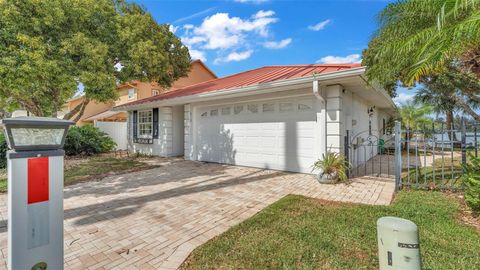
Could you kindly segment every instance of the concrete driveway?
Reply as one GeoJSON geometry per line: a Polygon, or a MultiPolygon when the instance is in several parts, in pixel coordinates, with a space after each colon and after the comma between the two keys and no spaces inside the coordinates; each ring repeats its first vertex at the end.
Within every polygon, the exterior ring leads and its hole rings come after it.
{"type": "MultiPolygon", "coordinates": [[[[361,178],[348,185],[320,185],[312,175],[298,174],[252,168],[186,161],[177,158],[165,159],[157,159],[162,166],[151,170],[109,177],[97,182],[88,182],[65,187],[65,269],[175,269],[183,262],[193,249],[253,215],[262,209],[288,194],[298,194],[328,200],[384,205],[390,203],[394,188],[394,182],[370,178],[361,178]]],[[[0,268],[5,266],[7,254],[7,222],[6,195],[0,195],[0,246],[2,253],[0,260],[0,268]]]]}

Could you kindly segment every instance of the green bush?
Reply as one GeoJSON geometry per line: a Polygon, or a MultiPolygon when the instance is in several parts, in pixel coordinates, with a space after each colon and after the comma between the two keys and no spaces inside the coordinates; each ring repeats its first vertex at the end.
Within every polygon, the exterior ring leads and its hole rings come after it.
{"type": "Polygon", "coordinates": [[[480,213],[480,157],[475,158],[473,155],[469,155],[470,162],[464,165],[465,173],[463,178],[465,185],[465,201],[475,212],[480,213]]]}
{"type": "Polygon", "coordinates": [[[8,149],[7,143],[4,136],[3,132],[0,131],[0,168],[6,168],[7,166],[6,153],[8,149]]]}
{"type": "Polygon", "coordinates": [[[71,156],[76,155],[90,155],[107,152],[111,151],[115,149],[116,143],[105,133],[101,131],[97,128],[90,125],[79,127],[73,127],[69,129],[66,137],[64,149],[67,155],[71,156]]]}

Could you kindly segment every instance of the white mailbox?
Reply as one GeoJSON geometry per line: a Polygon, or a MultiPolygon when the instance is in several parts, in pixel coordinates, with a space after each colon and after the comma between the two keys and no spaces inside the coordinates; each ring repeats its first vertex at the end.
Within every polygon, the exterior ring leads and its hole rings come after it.
{"type": "Polygon", "coordinates": [[[62,149],[68,127],[74,122],[50,118],[39,118],[21,117],[1,120],[1,124],[4,128],[8,144],[10,149],[7,154],[8,166],[8,269],[15,269],[41,270],[48,269],[63,269],[63,186],[64,174],[63,163],[64,153],[62,149]]]}

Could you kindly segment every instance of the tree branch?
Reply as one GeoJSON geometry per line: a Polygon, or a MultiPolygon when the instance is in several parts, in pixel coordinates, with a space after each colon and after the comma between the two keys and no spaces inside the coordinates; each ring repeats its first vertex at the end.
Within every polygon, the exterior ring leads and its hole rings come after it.
{"type": "Polygon", "coordinates": [[[78,122],[83,115],[85,111],[86,107],[90,101],[89,99],[85,99],[83,103],[83,107],[82,105],[81,109],[77,115],[73,120],[75,123],[78,122]]]}
{"type": "Polygon", "coordinates": [[[71,111],[64,115],[64,120],[71,120],[76,114],[77,116],[72,120],[76,122],[80,119],[84,112],[86,107],[90,101],[89,99],[85,98],[84,98],[82,102],[79,104],[73,109],[71,111]]]}
{"type": "Polygon", "coordinates": [[[451,95],[452,98],[464,111],[472,116],[476,121],[480,122],[480,115],[475,112],[463,99],[455,95],[451,95]]]}

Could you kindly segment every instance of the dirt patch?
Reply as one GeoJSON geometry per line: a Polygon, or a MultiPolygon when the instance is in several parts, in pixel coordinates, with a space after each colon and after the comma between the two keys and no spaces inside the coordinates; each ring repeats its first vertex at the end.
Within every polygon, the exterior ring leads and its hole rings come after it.
{"type": "Polygon", "coordinates": [[[65,170],[72,169],[70,168],[76,167],[88,161],[90,157],[70,157],[66,156],[64,162],[64,166],[65,170]]]}
{"type": "Polygon", "coordinates": [[[466,203],[464,199],[464,194],[462,193],[449,193],[451,194],[446,195],[455,199],[459,202],[460,206],[458,215],[457,217],[460,222],[467,225],[474,227],[477,231],[478,232],[480,232],[480,216],[472,211],[471,209],[466,203]]]}

